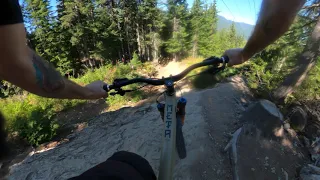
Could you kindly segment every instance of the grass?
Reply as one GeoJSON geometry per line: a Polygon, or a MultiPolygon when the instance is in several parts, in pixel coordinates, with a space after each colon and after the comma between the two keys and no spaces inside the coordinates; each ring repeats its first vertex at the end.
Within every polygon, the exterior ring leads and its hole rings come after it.
{"type": "MultiPolygon", "coordinates": [[[[11,134],[14,133],[34,146],[50,140],[55,136],[59,127],[58,123],[54,120],[55,115],[60,112],[86,102],[85,100],[66,100],[47,98],[40,97],[23,91],[23,95],[17,95],[6,98],[0,100],[0,104],[1,110],[7,122],[6,127],[7,131],[11,134]]],[[[144,64],[138,64],[133,67],[122,64],[115,66],[107,65],[93,71],[89,71],[81,77],[76,79],[71,77],[71,79],[79,84],[84,85],[97,80],[102,80],[108,83],[112,83],[115,78],[133,78],[141,75],[136,72],[141,72],[144,74],[154,73],[154,68],[149,62],[144,64]]],[[[106,101],[110,109],[116,109],[130,102],[136,102],[144,98],[145,94],[141,91],[137,91],[124,96],[109,96],[106,101]]],[[[136,88],[140,85],[133,85],[126,87],[132,89],[136,88]]]]}

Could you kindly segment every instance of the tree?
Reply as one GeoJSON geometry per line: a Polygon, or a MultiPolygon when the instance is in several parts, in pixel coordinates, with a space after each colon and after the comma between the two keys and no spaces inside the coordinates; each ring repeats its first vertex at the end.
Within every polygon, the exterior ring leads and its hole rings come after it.
{"type": "Polygon", "coordinates": [[[48,0],[26,0],[25,5],[23,9],[24,13],[24,17],[26,18],[28,23],[30,23],[30,26],[28,28],[31,32],[33,34],[28,37],[33,36],[33,40],[34,48],[39,54],[40,55],[49,61],[51,61],[51,58],[54,52],[52,50],[52,42],[54,38],[53,33],[53,31],[51,27],[52,19],[51,13],[49,8],[49,4],[48,0]]]}
{"type": "Polygon", "coordinates": [[[227,48],[232,48],[241,47],[244,42],[244,37],[242,35],[238,35],[235,27],[235,23],[233,22],[228,30],[227,37],[225,40],[228,44],[227,48]]]}
{"type": "Polygon", "coordinates": [[[217,28],[217,23],[218,19],[217,16],[216,1],[214,1],[214,3],[209,5],[209,8],[207,4],[205,7],[205,10],[202,16],[201,23],[199,31],[199,51],[200,55],[205,57],[212,56],[217,54],[216,49],[220,42],[216,40],[217,28]]]}
{"type": "Polygon", "coordinates": [[[158,59],[160,55],[160,50],[159,50],[161,43],[162,45],[162,41],[160,38],[160,32],[164,26],[162,18],[163,17],[160,11],[161,10],[157,8],[157,5],[156,0],[145,0],[144,3],[140,4],[138,9],[143,11],[140,13],[144,13],[144,23],[142,23],[145,29],[144,32],[146,32],[146,43],[145,41],[147,52],[147,60],[158,59]]]}
{"type": "Polygon", "coordinates": [[[93,68],[95,64],[96,60],[101,60],[103,56],[102,57],[103,48],[101,39],[96,34],[100,31],[97,27],[98,22],[96,22],[95,17],[95,11],[93,1],[81,0],[74,1],[70,0],[63,1],[64,6],[64,10],[60,18],[61,23],[61,27],[63,31],[68,31],[70,38],[71,45],[76,49],[76,53],[75,51],[77,61],[85,62],[89,68],[93,68]]]}
{"type": "Polygon", "coordinates": [[[195,0],[193,5],[191,9],[191,17],[190,21],[192,30],[192,51],[192,55],[193,57],[197,57],[199,52],[199,42],[200,30],[204,18],[203,17],[204,11],[202,5],[203,7],[203,2],[200,0],[195,0]]]}
{"type": "Polygon", "coordinates": [[[166,49],[168,52],[173,54],[175,60],[177,60],[183,55],[186,53],[188,45],[188,43],[187,45],[188,39],[187,40],[188,35],[186,31],[187,21],[186,23],[187,17],[187,5],[185,1],[186,0],[168,0],[168,13],[169,19],[172,19],[172,35],[170,39],[166,43],[166,49]]]}
{"type": "Polygon", "coordinates": [[[297,66],[285,79],[279,87],[274,91],[273,96],[277,102],[283,102],[285,98],[287,95],[292,93],[296,87],[300,85],[305,79],[308,73],[315,65],[315,64],[319,57],[320,53],[320,17],[318,17],[317,23],[314,28],[312,33],[302,53],[299,58],[297,66]]]}
{"type": "MultiPolygon", "coordinates": [[[[313,68],[317,59],[315,55],[319,53],[317,49],[317,38],[316,25],[319,20],[319,7],[317,5],[320,1],[318,0],[307,1],[308,6],[304,7],[297,16],[293,24],[287,33],[274,43],[259,54],[258,56],[265,60],[264,61],[268,63],[267,68],[275,73],[285,79],[278,83],[282,83],[274,89],[273,96],[274,100],[280,103],[283,103],[286,97],[294,91],[305,79],[310,70],[313,68]]],[[[316,84],[311,87],[316,89],[316,84]]],[[[311,79],[307,78],[309,82],[311,79]]]]}
{"type": "Polygon", "coordinates": [[[95,18],[96,20],[95,22],[98,29],[98,32],[94,34],[100,37],[99,38],[102,42],[103,49],[102,53],[104,58],[107,59],[121,59],[123,53],[122,51],[123,43],[122,34],[119,33],[123,33],[121,30],[120,23],[118,20],[122,18],[118,17],[117,4],[112,0],[97,0],[96,2],[96,6],[95,10],[96,14],[95,18]]]}

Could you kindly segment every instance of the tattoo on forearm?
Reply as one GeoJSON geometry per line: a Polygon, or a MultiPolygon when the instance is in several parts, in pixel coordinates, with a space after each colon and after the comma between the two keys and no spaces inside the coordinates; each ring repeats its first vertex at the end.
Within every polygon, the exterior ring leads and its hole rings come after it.
{"type": "Polygon", "coordinates": [[[49,92],[56,92],[61,90],[64,89],[65,86],[63,77],[61,76],[59,72],[57,72],[53,66],[49,63],[45,61],[39,56],[34,52],[33,51],[32,57],[33,65],[35,69],[36,73],[36,79],[38,86],[42,88],[44,91],[49,92]]]}

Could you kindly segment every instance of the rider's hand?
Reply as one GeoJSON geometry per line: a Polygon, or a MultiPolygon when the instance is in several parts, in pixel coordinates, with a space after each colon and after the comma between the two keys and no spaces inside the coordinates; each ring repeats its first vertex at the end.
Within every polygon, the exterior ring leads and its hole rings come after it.
{"type": "Polygon", "coordinates": [[[108,94],[103,88],[104,84],[105,85],[107,84],[102,81],[95,81],[85,86],[89,91],[89,93],[87,98],[90,99],[96,99],[105,98],[109,95],[108,94]]]}
{"type": "Polygon", "coordinates": [[[249,58],[244,55],[243,48],[238,48],[234,49],[230,49],[226,51],[225,51],[224,55],[229,57],[229,60],[228,65],[231,66],[241,64],[248,60],[249,58]]]}

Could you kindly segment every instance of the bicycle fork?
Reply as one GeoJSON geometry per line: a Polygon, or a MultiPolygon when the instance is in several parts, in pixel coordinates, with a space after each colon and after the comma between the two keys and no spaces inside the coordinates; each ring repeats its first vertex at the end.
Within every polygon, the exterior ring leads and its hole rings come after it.
{"type": "MultiPolygon", "coordinates": [[[[181,120],[182,127],[184,125],[185,115],[185,109],[187,101],[186,98],[183,97],[179,98],[179,99],[177,103],[177,107],[176,116],[180,118],[176,118],[179,119],[181,120]]],[[[163,103],[158,103],[157,106],[158,110],[160,113],[162,121],[164,122],[164,118],[165,104],[163,103]]]]}
{"type": "MultiPolygon", "coordinates": [[[[172,180],[173,176],[173,172],[175,164],[175,157],[177,153],[176,139],[177,125],[181,126],[184,123],[186,100],[185,98],[181,98],[177,101],[175,95],[170,96],[166,96],[168,94],[165,94],[166,97],[166,104],[162,103],[157,103],[157,107],[161,115],[161,117],[164,123],[164,127],[162,137],[162,146],[160,160],[159,174],[158,179],[161,180],[172,180]],[[179,123],[176,121],[180,121],[179,123]]],[[[181,129],[183,127],[180,127],[180,131],[181,129]]]]}

